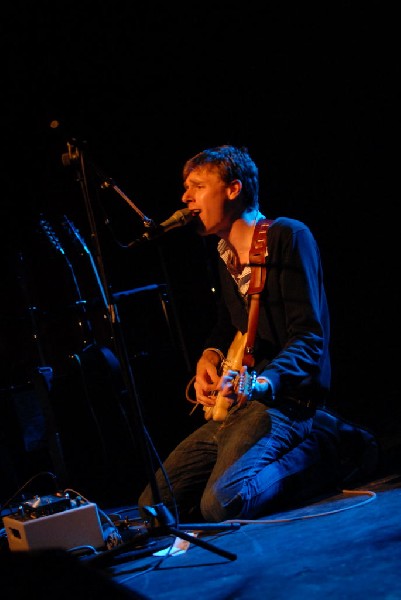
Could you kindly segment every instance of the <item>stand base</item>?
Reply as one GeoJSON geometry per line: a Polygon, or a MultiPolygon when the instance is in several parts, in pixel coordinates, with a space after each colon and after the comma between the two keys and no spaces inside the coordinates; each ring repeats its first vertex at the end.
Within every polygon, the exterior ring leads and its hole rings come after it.
{"type": "MultiPolygon", "coordinates": [[[[106,561],[116,556],[133,550],[137,550],[141,557],[147,552],[146,547],[152,538],[156,538],[165,537],[173,535],[179,538],[199,546],[205,549],[230,560],[236,560],[237,555],[215,546],[203,540],[189,534],[188,531],[214,531],[237,530],[241,527],[241,523],[231,523],[227,522],[217,523],[186,523],[181,525],[177,525],[173,517],[169,511],[162,503],[155,505],[142,507],[142,512],[150,518],[143,531],[141,531],[130,540],[109,550],[104,553],[95,555],[86,559],[90,562],[101,562],[106,561]]],[[[151,553],[155,552],[155,548],[151,548],[151,553]]]]}

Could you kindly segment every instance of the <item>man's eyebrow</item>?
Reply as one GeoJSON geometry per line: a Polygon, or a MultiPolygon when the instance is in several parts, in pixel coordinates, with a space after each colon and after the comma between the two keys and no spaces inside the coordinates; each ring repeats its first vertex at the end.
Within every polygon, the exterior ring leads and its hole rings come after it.
{"type": "Polygon", "coordinates": [[[193,177],[189,176],[184,184],[184,186],[188,187],[188,184],[192,183],[202,183],[204,180],[205,179],[199,176],[195,176],[193,177]]]}

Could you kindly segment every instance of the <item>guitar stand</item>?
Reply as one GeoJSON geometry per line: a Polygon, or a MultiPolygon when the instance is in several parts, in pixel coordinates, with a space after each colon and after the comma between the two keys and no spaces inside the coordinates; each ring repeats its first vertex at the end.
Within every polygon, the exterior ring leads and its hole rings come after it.
{"type": "MultiPolygon", "coordinates": [[[[116,353],[119,360],[122,373],[126,387],[127,397],[131,404],[139,442],[143,456],[148,479],[156,505],[141,507],[148,516],[150,525],[146,526],[147,533],[139,536],[144,540],[153,537],[160,537],[174,535],[230,560],[236,560],[236,554],[218,548],[209,543],[188,534],[188,530],[198,531],[209,530],[235,530],[241,526],[237,523],[221,523],[177,524],[170,512],[160,501],[160,492],[157,485],[150,452],[149,442],[145,434],[145,427],[141,411],[141,407],[118,315],[117,308],[110,293],[100,249],[94,212],[91,203],[88,185],[86,178],[86,158],[82,149],[75,144],[67,143],[68,153],[62,156],[64,166],[76,165],[76,180],[80,183],[86,209],[91,232],[91,238],[94,242],[99,273],[99,282],[115,345],[116,353]]],[[[132,540],[121,544],[111,549],[88,558],[89,561],[101,561],[129,551],[139,546],[138,537],[132,540]]],[[[137,208],[130,202],[138,213],[137,208]]]]}

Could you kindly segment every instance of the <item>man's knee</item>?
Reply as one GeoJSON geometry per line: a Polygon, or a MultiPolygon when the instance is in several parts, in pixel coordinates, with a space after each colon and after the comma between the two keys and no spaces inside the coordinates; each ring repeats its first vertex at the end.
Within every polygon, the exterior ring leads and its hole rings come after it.
{"type": "Polygon", "coordinates": [[[217,490],[210,488],[205,491],[201,499],[200,507],[202,515],[206,522],[223,522],[230,519],[239,518],[242,512],[244,504],[243,498],[238,493],[231,499],[227,501],[226,496],[226,492],[224,495],[217,490]]]}

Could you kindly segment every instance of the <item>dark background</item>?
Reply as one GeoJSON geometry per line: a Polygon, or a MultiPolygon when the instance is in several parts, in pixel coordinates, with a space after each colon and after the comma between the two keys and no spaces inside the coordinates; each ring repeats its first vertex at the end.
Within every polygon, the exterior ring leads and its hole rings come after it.
{"type": "MultiPolygon", "coordinates": [[[[351,9],[337,2],[333,8],[290,6],[257,8],[250,4],[236,7],[231,4],[137,8],[134,3],[14,3],[3,11],[1,29],[2,67],[2,286],[0,299],[3,479],[8,494],[44,467],[41,396],[34,382],[39,367],[50,366],[55,373],[55,391],[51,396],[69,465],[67,479],[100,498],[111,481],[101,473],[93,475],[99,460],[98,442],[118,466],[110,500],[116,499],[133,478],[140,488],[144,470],[135,430],[127,439],[125,418],[115,409],[114,386],[98,382],[105,374],[102,355],[74,373],[84,344],[74,278],[85,301],[98,297],[97,279],[82,246],[73,245],[62,224],[66,216],[74,223],[96,260],[104,269],[110,292],[135,291],[118,301],[122,332],[147,425],[162,455],[202,419],[202,414],[189,417],[191,406],[185,399],[185,387],[193,373],[196,358],[215,311],[214,240],[200,240],[188,226],[131,250],[120,247],[144,233],[142,218],[114,188],[102,189],[101,183],[109,178],[144,215],[159,223],[180,207],[182,162],[203,148],[225,143],[247,146],[260,169],[262,211],[270,218],[285,214],[308,223],[320,244],[332,317],[333,380],[331,406],[346,416],[376,430],[386,454],[392,454],[401,430],[398,394],[398,316],[396,248],[398,237],[394,183],[396,125],[395,90],[398,73],[394,15],[378,4],[351,9]],[[61,158],[72,148],[80,156],[67,168],[61,158]],[[85,162],[85,188],[78,179],[82,157],[85,162]],[[90,381],[90,400],[81,398],[90,381]],[[40,224],[43,219],[50,227],[46,234],[40,224]],[[93,455],[81,466],[90,447],[93,455]]],[[[88,314],[97,343],[109,345],[110,331],[96,302],[88,314]]]]}

